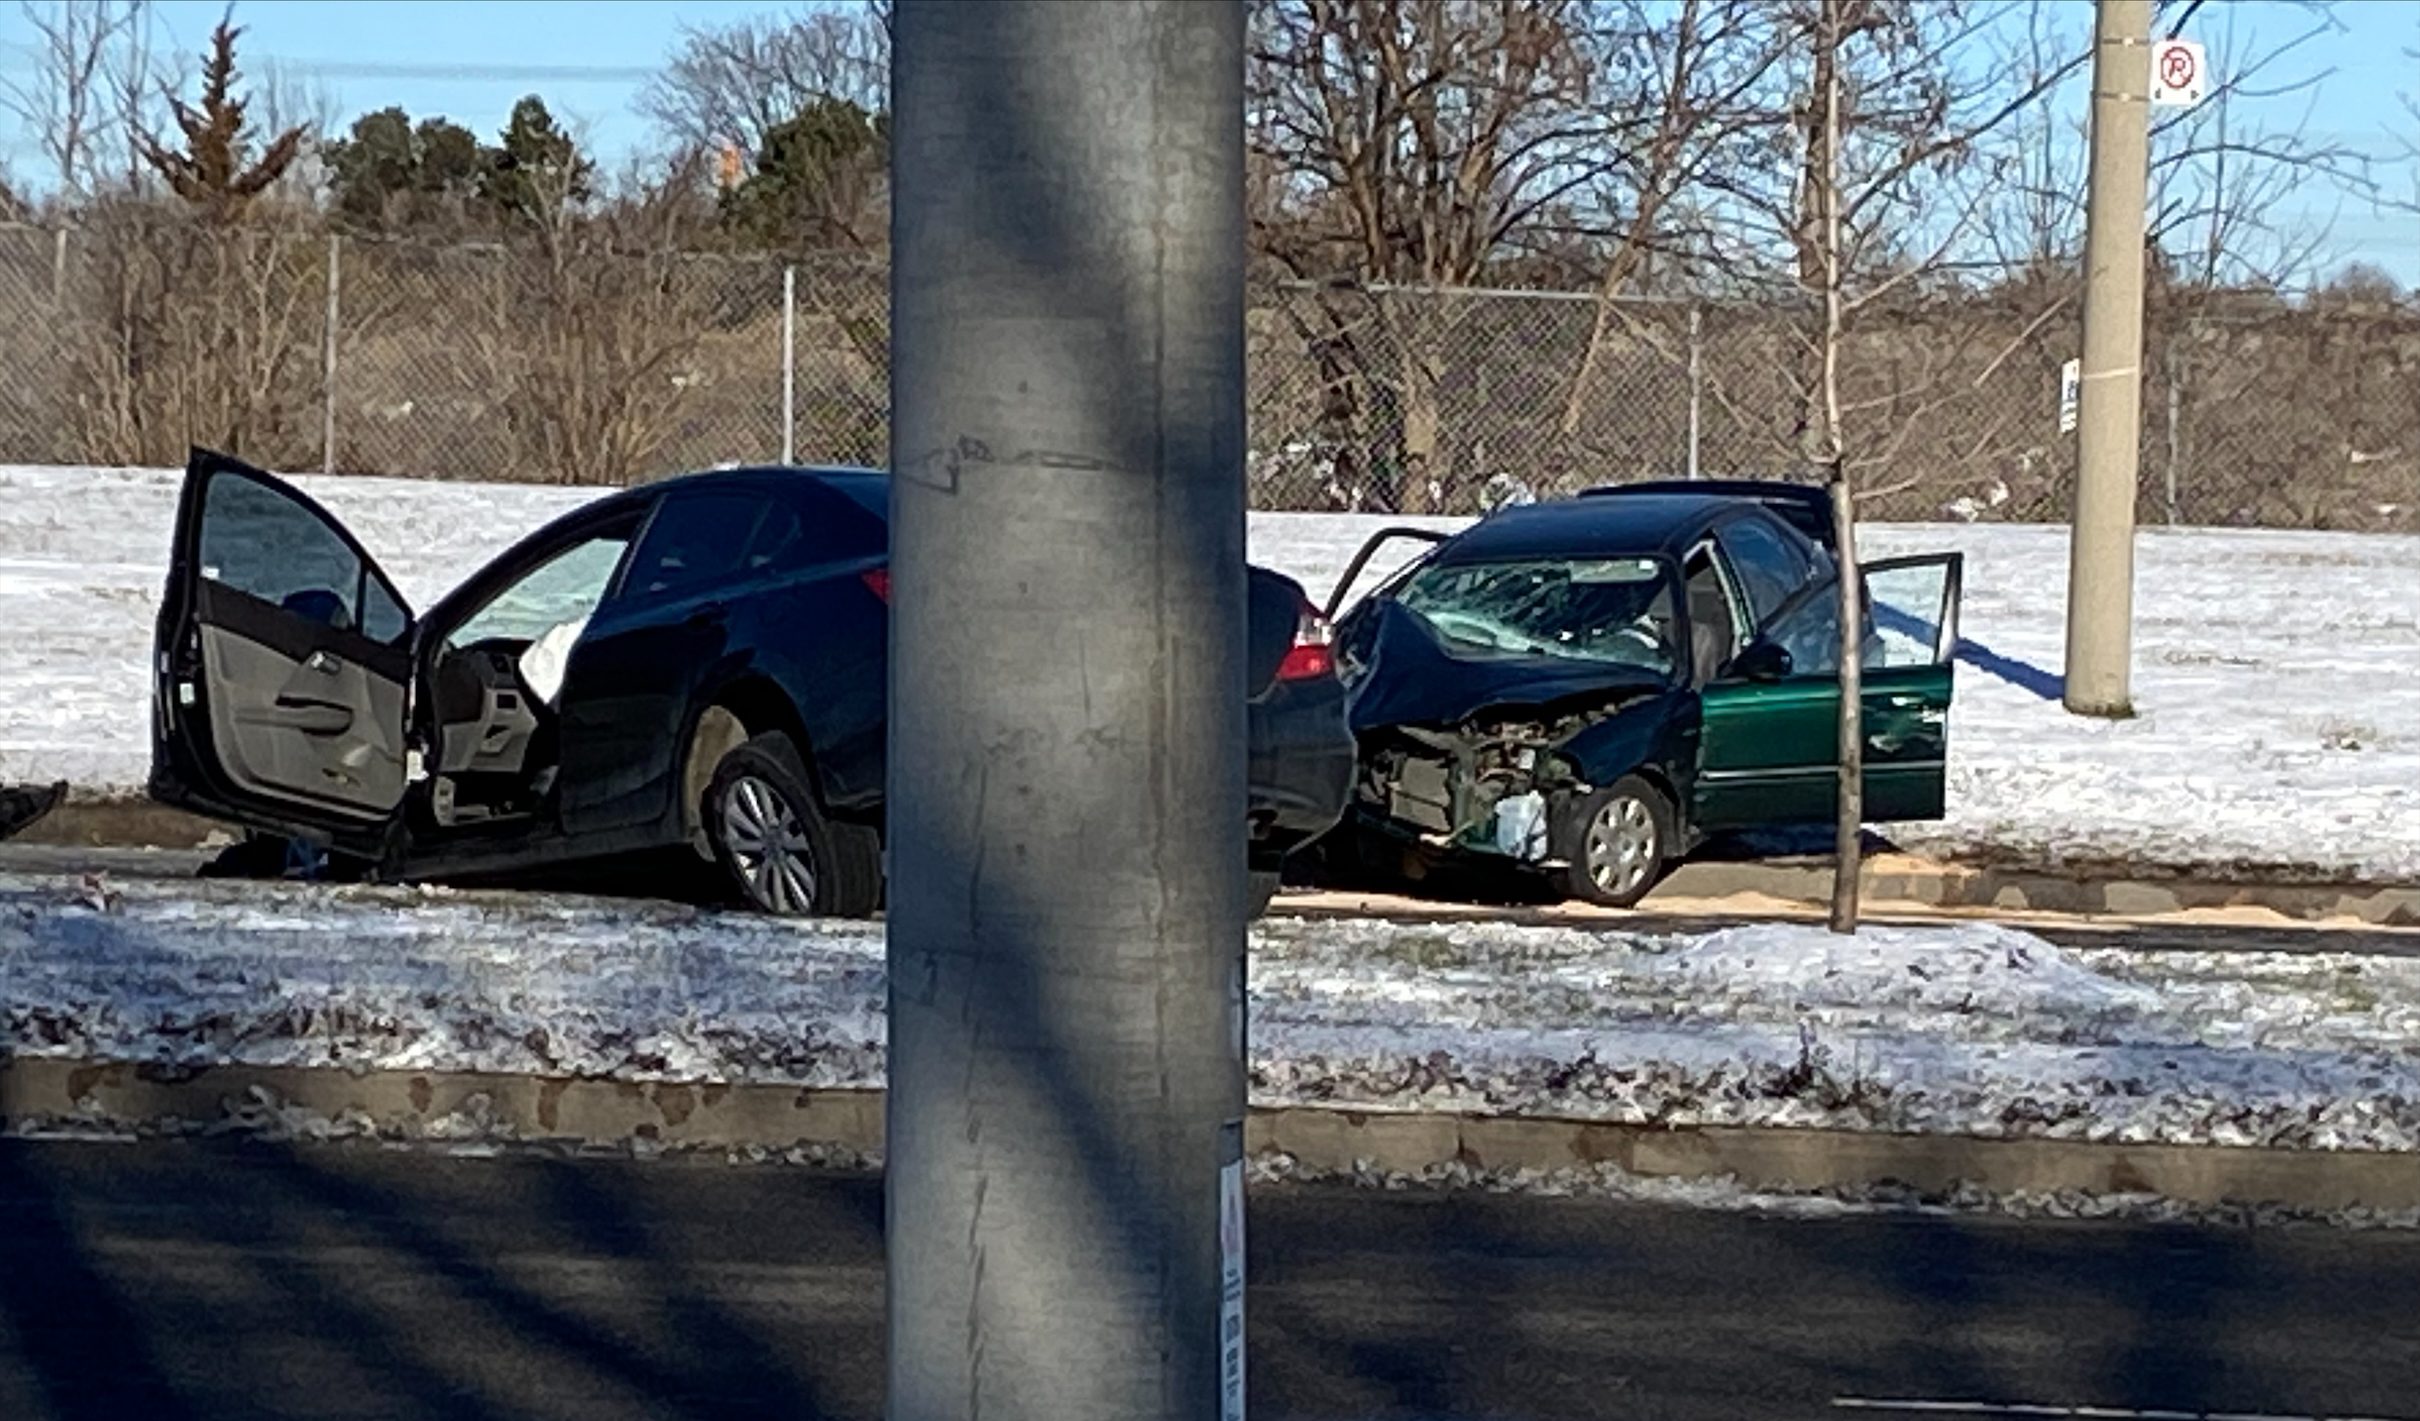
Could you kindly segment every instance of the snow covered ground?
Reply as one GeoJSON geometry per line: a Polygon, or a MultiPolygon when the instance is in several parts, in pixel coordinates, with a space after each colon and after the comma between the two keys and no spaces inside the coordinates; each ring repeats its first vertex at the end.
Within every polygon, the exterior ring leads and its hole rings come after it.
{"type": "MultiPolygon", "coordinates": [[[[2113,724],[2070,718],[2057,703],[2063,636],[2065,532],[2044,526],[1876,526],[1864,538],[1870,556],[1958,547],[1969,554],[1963,627],[1967,642],[1953,721],[1949,820],[1895,831],[1911,848],[2036,860],[2119,860],[2139,866],[2263,867],[2420,882],[2420,599],[2420,538],[2311,533],[2147,530],[2138,543],[2137,720],[2113,724]]],[[[145,661],[173,517],[177,475],[162,471],[0,467],[0,781],[69,779],[88,792],[135,792],[147,760],[145,661]]],[[[351,478],[297,480],[354,529],[416,605],[424,605],[517,537],[596,491],[351,478]]],[[[1256,514],[1250,531],[1253,555],[1324,594],[1366,532],[1395,518],[1256,514]]]]}
{"type": "MultiPolygon", "coordinates": [[[[1252,1080],[1257,1102],[1544,1115],[1672,1125],[1765,1125],[2129,1141],[2420,1151],[2420,962],[2348,956],[2071,951],[1988,925],[1874,930],[1850,941],[1789,924],[1668,938],[1485,924],[1423,925],[1278,919],[1253,939],[1252,1080]]],[[[882,929],[874,925],[808,924],[572,897],[226,883],[133,882],[107,907],[92,906],[69,881],[0,876],[0,1054],[96,1060],[555,1073],[614,1078],[839,1086],[880,1084],[884,1057],[882,929]]]]}

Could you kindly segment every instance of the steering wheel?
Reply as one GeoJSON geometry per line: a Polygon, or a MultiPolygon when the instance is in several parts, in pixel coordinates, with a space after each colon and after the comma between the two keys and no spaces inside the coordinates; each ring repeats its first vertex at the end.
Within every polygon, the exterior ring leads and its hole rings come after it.
{"type": "Polygon", "coordinates": [[[1604,643],[1628,643],[1649,658],[1665,659],[1669,657],[1669,649],[1663,640],[1644,628],[1632,622],[1606,635],[1604,643]]]}

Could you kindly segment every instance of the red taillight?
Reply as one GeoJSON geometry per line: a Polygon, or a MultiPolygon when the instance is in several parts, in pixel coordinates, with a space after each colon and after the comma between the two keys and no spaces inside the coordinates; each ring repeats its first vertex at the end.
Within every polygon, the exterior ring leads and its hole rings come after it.
{"type": "Polygon", "coordinates": [[[1317,679],[1334,674],[1336,667],[1332,648],[1333,630],[1326,618],[1306,601],[1301,607],[1293,644],[1279,664],[1275,678],[1279,683],[1317,679]]]}
{"type": "Polygon", "coordinates": [[[863,582],[883,603],[888,604],[890,595],[890,578],[887,567],[878,567],[865,571],[862,575],[863,582]]]}

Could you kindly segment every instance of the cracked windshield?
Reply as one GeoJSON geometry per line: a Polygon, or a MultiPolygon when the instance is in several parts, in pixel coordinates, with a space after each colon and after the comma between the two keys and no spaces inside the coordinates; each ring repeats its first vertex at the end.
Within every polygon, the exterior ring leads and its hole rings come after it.
{"type": "Polygon", "coordinates": [[[1662,564],[1653,558],[1592,559],[1575,558],[1429,567],[1414,575],[1397,596],[1402,606],[1418,615],[1460,654],[1554,657],[1632,667],[1669,675],[1673,670],[1674,599],[1662,564]]]}

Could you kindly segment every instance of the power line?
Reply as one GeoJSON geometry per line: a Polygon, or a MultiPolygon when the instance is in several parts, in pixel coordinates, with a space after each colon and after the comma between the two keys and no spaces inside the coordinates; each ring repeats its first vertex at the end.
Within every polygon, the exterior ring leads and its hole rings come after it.
{"type": "MultiPolygon", "coordinates": [[[[389,79],[477,82],[640,83],[656,77],[661,72],[658,67],[641,65],[581,65],[533,63],[493,64],[300,58],[265,54],[246,61],[272,67],[284,73],[330,79],[389,79]]],[[[45,63],[44,53],[33,46],[14,41],[0,41],[0,70],[23,73],[45,63]]]]}

